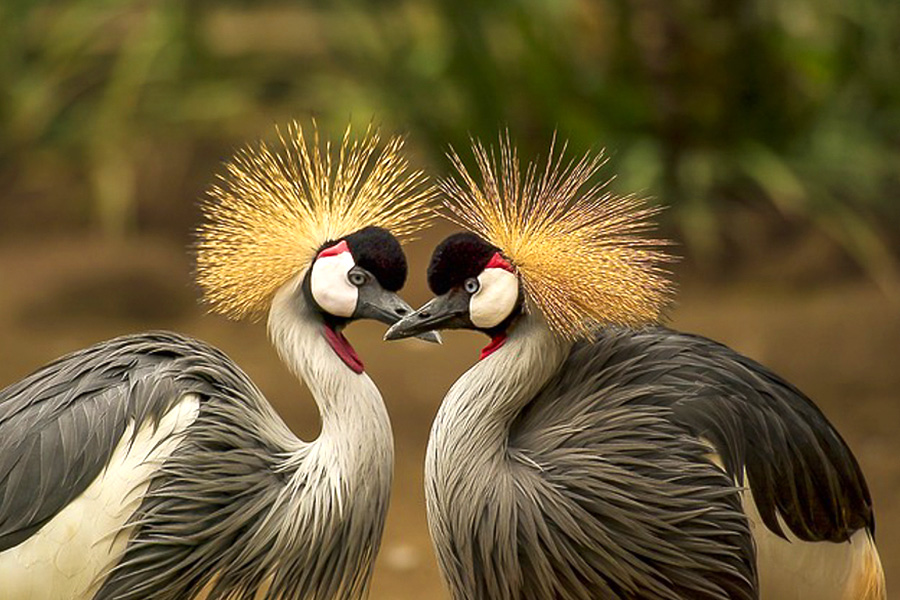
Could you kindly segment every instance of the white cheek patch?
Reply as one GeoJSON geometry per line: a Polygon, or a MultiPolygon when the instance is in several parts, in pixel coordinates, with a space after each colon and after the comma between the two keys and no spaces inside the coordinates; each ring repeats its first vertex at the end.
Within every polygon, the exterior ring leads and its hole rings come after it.
{"type": "Polygon", "coordinates": [[[512,311],[518,298],[519,288],[517,276],[509,271],[502,268],[487,268],[477,277],[481,288],[471,297],[469,309],[471,322],[476,326],[482,328],[490,328],[500,324],[512,311]]]}
{"type": "Polygon", "coordinates": [[[310,278],[310,286],[312,295],[318,305],[327,312],[338,317],[352,317],[357,305],[358,295],[358,288],[349,282],[348,273],[355,264],[350,251],[317,258],[312,267],[310,278]]]}

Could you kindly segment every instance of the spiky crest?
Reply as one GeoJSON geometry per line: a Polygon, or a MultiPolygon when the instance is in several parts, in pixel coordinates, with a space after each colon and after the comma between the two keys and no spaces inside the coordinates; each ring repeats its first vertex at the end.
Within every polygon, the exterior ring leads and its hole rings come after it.
{"type": "Polygon", "coordinates": [[[522,178],[518,156],[507,135],[500,136],[499,155],[476,139],[471,142],[481,181],[469,173],[458,154],[451,149],[449,156],[461,180],[446,178],[439,183],[450,219],[496,246],[515,264],[526,292],[556,333],[572,340],[588,334],[597,324],[639,326],[658,321],[672,289],[662,265],[672,259],[658,248],[666,242],[643,237],[654,228],[651,219],[661,210],[636,196],[617,196],[605,190],[607,182],[588,185],[606,161],[602,153],[586,153],[582,158],[565,160],[565,142],[557,156],[555,135],[543,170],[536,161],[529,163],[522,178]]]}
{"type": "Polygon", "coordinates": [[[370,125],[361,138],[353,138],[348,125],[335,158],[330,140],[322,147],[315,121],[312,127],[312,142],[308,144],[301,124],[292,121],[285,133],[276,127],[280,148],[273,152],[264,141],[238,151],[201,206],[205,221],[197,228],[197,280],[212,311],[236,319],[261,316],[276,290],[310,263],[316,250],[328,241],[337,240],[368,225],[382,227],[401,239],[427,225],[433,191],[422,171],[411,171],[403,154],[404,138],[395,136],[377,153],[381,133],[370,125]]]}

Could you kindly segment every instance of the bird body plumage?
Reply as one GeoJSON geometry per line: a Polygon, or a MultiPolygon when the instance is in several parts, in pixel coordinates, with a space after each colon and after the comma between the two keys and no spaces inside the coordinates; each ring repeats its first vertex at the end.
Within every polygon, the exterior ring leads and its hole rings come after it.
{"type": "MultiPolygon", "coordinates": [[[[725,347],[705,339],[657,327],[638,329],[601,328],[593,339],[572,345],[551,334],[536,314],[521,316],[503,347],[471,368],[450,390],[436,418],[428,450],[426,483],[430,525],[440,563],[456,598],[478,599],[597,598],[758,598],[759,578],[754,534],[742,504],[742,491],[749,488],[765,524],[774,534],[817,543],[848,542],[857,531],[870,536],[874,526],[869,495],[857,463],[836,431],[804,395],[763,367],[725,347]],[[721,457],[724,469],[709,456],[721,457]],[[780,522],[787,532],[768,525],[780,522]]],[[[850,590],[862,573],[848,571],[844,589],[850,590]]]]}
{"type": "Polygon", "coordinates": [[[270,322],[274,342],[294,370],[306,380],[322,411],[322,434],[310,444],[296,438],[241,369],[221,352],[199,341],[169,333],[153,333],[115,339],[64,357],[0,393],[0,564],[11,557],[17,545],[49,522],[99,476],[125,433],[159,421],[180,397],[199,397],[198,416],[181,434],[175,449],[150,475],[148,492],[127,522],[128,542],[122,554],[109,557],[111,571],[102,574],[93,598],[176,600],[195,596],[206,586],[210,598],[253,598],[264,581],[268,588],[266,598],[357,598],[365,593],[387,510],[393,453],[390,426],[380,395],[368,376],[347,370],[312,326],[283,312],[303,308],[277,298],[270,322]],[[33,495],[20,494],[22,484],[36,491],[33,495]]]}
{"type": "Polygon", "coordinates": [[[427,275],[436,297],[389,329],[387,340],[439,329],[474,329],[492,337],[479,362],[457,380],[444,399],[433,424],[426,460],[426,492],[430,530],[444,577],[457,600],[628,599],[884,600],[884,576],[875,546],[872,504],[863,475],[849,448],[818,408],[800,391],[754,361],[702,337],[675,332],[658,325],[671,289],[661,265],[669,260],[647,236],[655,210],[634,197],[619,198],[587,184],[603,162],[598,156],[566,161],[552,150],[543,167],[532,161],[523,172],[507,134],[498,153],[472,142],[481,182],[452,154],[459,178],[440,182],[449,218],[469,230],[449,236],[435,248],[427,275]],[[485,308],[486,297],[505,299],[485,308]]]}
{"type": "Polygon", "coordinates": [[[380,394],[341,330],[354,319],[369,318],[392,324],[410,309],[395,293],[406,279],[406,260],[396,236],[411,233],[426,222],[430,197],[421,172],[409,173],[400,138],[392,138],[378,154],[379,134],[371,128],[355,142],[348,127],[336,157],[327,143],[321,148],[317,130],[310,145],[295,123],[281,139],[281,155],[263,145],[240,152],[203,207],[205,220],[198,231],[197,278],[211,309],[237,319],[267,311],[270,338],[283,361],[309,387],[321,413],[322,427],[317,440],[307,443],[294,436],[249,378],[226,355],[199,341],[169,333],[144,334],[116,339],[64,357],[0,392],[0,579],[0,599],[19,600],[23,588],[33,600],[112,599],[182,600],[202,593],[209,599],[354,599],[365,595],[383,529],[392,479],[393,445],[389,419],[380,394]],[[109,513],[107,518],[78,519],[78,507],[109,513]]]}

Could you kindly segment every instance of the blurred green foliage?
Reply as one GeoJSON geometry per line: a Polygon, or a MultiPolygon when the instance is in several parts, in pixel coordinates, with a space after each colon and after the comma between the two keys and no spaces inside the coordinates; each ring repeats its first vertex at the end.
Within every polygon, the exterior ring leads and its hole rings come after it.
{"type": "Polygon", "coordinates": [[[886,286],[896,282],[895,248],[900,228],[900,3],[890,0],[746,0],[726,3],[709,0],[345,0],[309,2],[71,0],[66,2],[6,0],[0,6],[0,198],[0,217],[38,229],[95,228],[111,236],[147,229],[184,228],[193,217],[192,204],[233,147],[271,132],[272,124],[316,116],[325,130],[337,130],[350,118],[363,124],[373,119],[390,130],[408,132],[418,161],[444,173],[446,146],[466,147],[470,134],[491,139],[508,126],[524,157],[545,153],[554,130],[577,152],[607,147],[616,190],[650,194],[671,207],[667,216],[694,255],[714,262],[760,240],[746,234],[747,223],[762,221],[769,236],[812,225],[836,242],[886,286]]]}

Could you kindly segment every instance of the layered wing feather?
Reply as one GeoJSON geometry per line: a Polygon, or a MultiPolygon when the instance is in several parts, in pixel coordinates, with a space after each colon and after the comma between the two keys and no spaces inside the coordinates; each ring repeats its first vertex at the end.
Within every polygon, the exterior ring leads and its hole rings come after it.
{"type": "MultiPolygon", "coordinates": [[[[95,598],[189,598],[209,583],[213,597],[255,589],[273,565],[257,559],[272,548],[248,543],[267,519],[286,517],[273,513],[273,504],[289,473],[276,474],[274,462],[304,444],[293,436],[246,375],[223,353],[201,342],[175,334],[161,332],[116,338],[61,358],[0,392],[0,552],[28,539],[98,478],[131,424],[134,432],[159,422],[175,402],[189,393],[200,397],[200,413],[174,452],[154,474],[150,489],[131,520],[133,534],[125,552],[97,593],[95,598]],[[235,568],[222,576],[225,563],[235,568]]],[[[284,582],[274,581],[274,588],[283,592],[305,576],[300,568],[284,582]]],[[[336,574],[334,586],[342,585],[341,574],[336,574]]]]}
{"type": "Polygon", "coordinates": [[[721,457],[728,474],[741,485],[748,484],[765,525],[773,532],[784,537],[778,516],[798,538],[805,541],[846,542],[854,532],[864,528],[874,532],[874,520],[870,493],[859,465],[846,443],[817,406],[798,389],[765,367],[725,346],[702,337],[657,329],[633,336],[631,343],[645,348],[647,362],[660,362],[670,366],[660,380],[669,391],[658,399],[659,404],[672,407],[674,420],[695,435],[710,441],[721,457]]]}
{"type": "Polygon", "coordinates": [[[661,328],[638,331],[610,328],[600,331],[593,341],[576,344],[563,366],[514,423],[509,449],[522,465],[538,465],[540,475],[527,491],[530,495],[551,494],[556,500],[520,504],[520,519],[539,521],[542,515],[528,515],[531,506],[556,525],[543,533],[520,527],[531,539],[521,542],[533,563],[534,582],[551,580],[540,571],[558,567],[551,557],[574,551],[583,573],[603,573],[608,591],[620,597],[753,598],[756,577],[754,552],[737,488],[748,484],[765,525],[779,536],[785,523],[800,540],[844,542],[857,530],[874,528],[870,496],[858,464],[847,446],[822,413],[804,394],[764,367],[726,347],[706,339],[661,328]],[[619,575],[614,561],[597,550],[612,544],[622,551],[615,560],[637,558],[628,574],[619,575]],[[554,503],[561,497],[576,520],[568,527],[554,503]],[[715,467],[709,457],[711,449],[721,457],[726,473],[715,467]],[[664,592],[654,587],[660,582],[675,592],[664,592]]]}
{"type": "Polygon", "coordinates": [[[178,343],[172,336],[148,335],[116,339],[69,355],[49,364],[20,381],[0,391],[0,551],[16,546],[37,531],[74,498],[81,494],[104,468],[130,422],[136,423],[135,432],[149,419],[157,422],[180,396],[198,386],[179,384],[173,376],[159,376],[178,343]]]}
{"type": "Polygon", "coordinates": [[[654,401],[664,389],[641,362],[640,351],[599,344],[578,344],[561,368],[515,421],[510,438],[511,453],[521,470],[533,474],[526,480],[520,472],[518,480],[526,496],[539,498],[518,503],[518,543],[525,590],[551,586],[527,597],[655,599],[756,599],[757,583],[751,532],[741,509],[740,494],[730,478],[705,458],[710,449],[673,421],[671,409],[654,401]]]}

